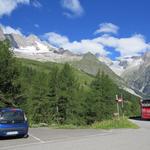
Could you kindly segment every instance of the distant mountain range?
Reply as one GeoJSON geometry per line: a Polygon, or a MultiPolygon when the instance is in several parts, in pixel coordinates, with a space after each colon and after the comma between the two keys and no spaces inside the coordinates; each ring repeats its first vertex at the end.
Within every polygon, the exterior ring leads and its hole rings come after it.
{"type": "Polygon", "coordinates": [[[29,59],[33,60],[44,61],[48,61],[52,62],[63,63],[68,62],[75,67],[89,74],[94,75],[99,71],[104,72],[107,74],[121,86],[131,93],[135,94],[133,90],[131,89],[134,89],[147,95],[150,95],[150,52],[145,53],[143,56],[138,56],[128,57],[120,59],[113,61],[109,58],[105,56],[101,56],[101,55],[97,53],[95,55],[91,53],[81,54],[75,54],[72,52],[68,50],[66,50],[62,48],[57,48],[53,46],[47,42],[40,39],[35,35],[31,35],[27,36],[16,34],[4,34],[1,28],[0,29],[0,39],[1,41],[7,39],[9,40],[13,51],[16,57],[29,59]]]}
{"type": "Polygon", "coordinates": [[[148,96],[150,96],[150,52],[146,52],[143,56],[136,58],[135,62],[137,62],[136,65],[132,65],[132,66],[127,68],[122,74],[121,76],[123,77],[128,84],[129,85],[136,90],[137,90],[143,93],[148,96]]]}
{"type": "Polygon", "coordinates": [[[44,61],[61,62],[77,60],[81,59],[82,58],[78,55],[76,55],[71,52],[67,50],[62,49],[64,48],[59,48],[59,49],[49,44],[48,42],[40,40],[37,36],[33,35],[33,34],[26,37],[27,36],[16,34],[4,34],[1,28],[0,31],[0,40],[9,39],[12,48],[14,52],[17,57],[21,57],[35,60],[44,61]]]}

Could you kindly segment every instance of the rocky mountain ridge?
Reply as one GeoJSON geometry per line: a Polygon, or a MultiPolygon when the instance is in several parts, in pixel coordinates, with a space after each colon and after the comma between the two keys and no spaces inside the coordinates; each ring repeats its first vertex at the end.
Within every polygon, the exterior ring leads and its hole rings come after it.
{"type": "Polygon", "coordinates": [[[43,41],[36,36],[37,35],[32,34],[28,36],[17,34],[11,33],[13,34],[4,34],[2,29],[0,27],[0,40],[3,41],[3,40],[8,39],[9,40],[14,53],[16,57],[26,58],[29,59],[41,61],[49,61],[62,63],[70,61],[79,60],[82,58],[80,55],[77,55],[68,50],[64,50],[63,48],[57,48],[53,46],[46,41],[43,41]]]}
{"type": "Polygon", "coordinates": [[[137,65],[135,67],[126,69],[124,73],[121,75],[128,84],[129,85],[135,89],[143,93],[148,96],[150,96],[150,51],[146,52],[143,56],[141,56],[140,60],[141,58],[141,63],[140,63],[137,65]]]}

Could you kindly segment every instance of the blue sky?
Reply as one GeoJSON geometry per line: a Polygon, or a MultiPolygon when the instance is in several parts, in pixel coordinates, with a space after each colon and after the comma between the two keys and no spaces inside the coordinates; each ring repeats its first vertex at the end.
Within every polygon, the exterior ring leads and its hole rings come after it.
{"type": "Polygon", "coordinates": [[[39,37],[48,41],[52,44],[58,47],[63,47],[71,50],[75,52],[84,53],[88,51],[95,53],[99,53],[102,55],[106,55],[112,58],[128,56],[135,55],[139,55],[144,52],[150,49],[150,43],[149,45],[150,37],[149,31],[150,27],[150,10],[149,8],[150,4],[150,0],[82,0],[6,0],[0,0],[0,23],[2,27],[5,32],[12,32],[7,28],[10,27],[15,31],[25,35],[34,34],[38,35],[39,37]]]}

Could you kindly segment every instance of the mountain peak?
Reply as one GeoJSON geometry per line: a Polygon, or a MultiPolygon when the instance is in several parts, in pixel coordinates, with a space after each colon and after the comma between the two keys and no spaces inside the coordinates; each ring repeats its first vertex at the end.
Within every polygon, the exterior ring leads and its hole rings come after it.
{"type": "Polygon", "coordinates": [[[83,59],[96,60],[97,60],[96,56],[90,52],[88,52],[83,55],[83,59]]]}
{"type": "Polygon", "coordinates": [[[35,41],[39,41],[40,40],[36,35],[32,34],[30,34],[27,38],[27,40],[34,42],[35,41]]]}
{"type": "Polygon", "coordinates": [[[148,51],[144,54],[143,58],[145,61],[149,61],[150,57],[150,51],[148,51]]]}
{"type": "MultiPolygon", "coordinates": [[[[16,34],[13,33],[8,35],[12,37],[10,38],[13,39],[17,44],[19,48],[22,47],[26,47],[27,45],[27,41],[25,36],[17,34],[16,34]]],[[[12,42],[11,40],[10,42],[12,42]]]]}

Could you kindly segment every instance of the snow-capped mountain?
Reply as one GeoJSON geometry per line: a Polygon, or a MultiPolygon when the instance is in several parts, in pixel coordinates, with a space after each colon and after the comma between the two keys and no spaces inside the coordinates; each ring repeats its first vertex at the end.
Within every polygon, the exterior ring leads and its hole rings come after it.
{"type": "MultiPolygon", "coordinates": [[[[21,57],[31,59],[42,61],[64,62],[71,61],[77,61],[82,59],[83,57],[83,55],[79,55],[75,54],[68,50],[64,50],[63,48],[57,48],[53,46],[47,42],[40,39],[35,35],[32,34],[28,36],[26,36],[19,34],[13,34],[15,33],[9,34],[4,34],[1,28],[0,31],[0,40],[9,39],[10,42],[14,52],[17,57],[21,57]]],[[[119,59],[115,61],[113,61],[109,58],[105,56],[103,56],[98,53],[95,53],[96,57],[98,58],[100,62],[102,62],[111,68],[117,75],[122,76],[120,75],[130,68],[132,69],[140,64],[142,60],[141,59],[140,57],[134,57],[119,59]]]]}
{"type": "Polygon", "coordinates": [[[35,35],[32,34],[28,36],[26,36],[19,34],[13,34],[15,33],[9,34],[4,34],[2,30],[0,28],[0,41],[7,39],[9,40],[13,51],[16,57],[29,59],[41,61],[48,61],[60,63],[69,62],[77,68],[86,72],[90,74],[95,74],[100,70],[110,75],[112,79],[122,86],[127,88],[125,85],[123,80],[115,74],[121,75],[124,70],[125,70],[134,64],[139,64],[135,62],[137,61],[138,63],[139,59],[129,59],[113,61],[109,58],[105,56],[102,56],[98,54],[94,54],[96,55],[96,57],[92,54],[86,53],[88,54],[75,54],[68,50],[66,50],[62,48],[57,48],[53,46],[47,42],[40,39],[35,35]]]}
{"type": "Polygon", "coordinates": [[[127,68],[122,74],[121,77],[124,78],[124,79],[130,86],[139,91],[145,94],[150,96],[150,51],[147,52],[137,60],[139,60],[135,65],[131,65],[134,67],[127,68]]]}
{"type": "MultiPolygon", "coordinates": [[[[53,46],[47,42],[40,39],[35,35],[32,34],[28,36],[26,36],[19,34],[13,34],[15,33],[9,34],[4,34],[2,30],[0,28],[0,39],[3,40],[6,38],[11,42],[11,45],[16,56],[19,57],[31,59],[36,60],[43,61],[62,62],[60,63],[71,61],[78,61],[82,59],[83,57],[83,55],[79,55],[75,54],[68,50],[64,50],[63,48],[57,48],[53,46]]],[[[121,58],[117,60],[114,61],[107,57],[108,56],[103,56],[98,53],[95,54],[99,61],[102,62],[111,68],[116,74],[120,76],[124,73],[137,68],[142,63],[143,59],[140,58],[142,57],[129,57],[121,58]]]]}
{"type": "Polygon", "coordinates": [[[135,90],[137,92],[143,93],[146,96],[150,96],[150,51],[149,51],[147,52],[141,56],[137,56],[127,57],[121,58],[114,61],[111,60],[104,56],[98,56],[99,60],[106,64],[118,75],[127,83],[129,87],[132,87],[124,90],[129,91],[130,91],[131,94],[131,88],[135,90]]]}
{"type": "Polygon", "coordinates": [[[35,60],[44,61],[61,62],[65,62],[69,61],[80,60],[82,57],[79,55],[74,54],[68,50],[64,50],[63,48],[60,49],[53,46],[46,41],[43,41],[37,37],[38,36],[32,34],[28,36],[26,36],[19,34],[13,34],[15,33],[9,34],[4,34],[1,28],[0,30],[0,40],[2,41],[6,39],[9,39],[11,46],[16,57],[26,58],[35,60]]]}
{"type": "Polygon", "coordinates": [[[126,57],[116,61],[115,62],[114,60],[112,65],[110,65],[110,67],[114,72],[120,76],[122,76],[122,73],[123,75],[126,71],[131,70],[133,70],[138,67],[140,66],[143,61],[141,57],[136,57],[136,56],[134,57],[126,57]]]}
{"type": "Polygon", "coordinates": [[[99,54],[98,58],[100,61],[104,63],[112,69],[116,74],[120,76],[125,73],[125,72],[129,70],[133,70],[140,66],[141,65],[143,61],[142,57],[138,56],[134,56],[130,57],[119,58],[116,60],[114,60],[114,61],[109,58],[105,56],[100,56],[99,54]]]}
{"type": "Polygon", "coordinates": [[[10,35],[6,35],[6,36],[10,41],[12,45],[13,49],[14,47],[14,52],[17,51],[17,52],[19,51],[25,53],[30,53],[28,54],[37,53],[48,52],[54,48],[50,45],[40,40],[37,36],[33,35],[29,35],[28,37],[22,36],[24,35],[14,34],[8,34],[10,35]]]}

